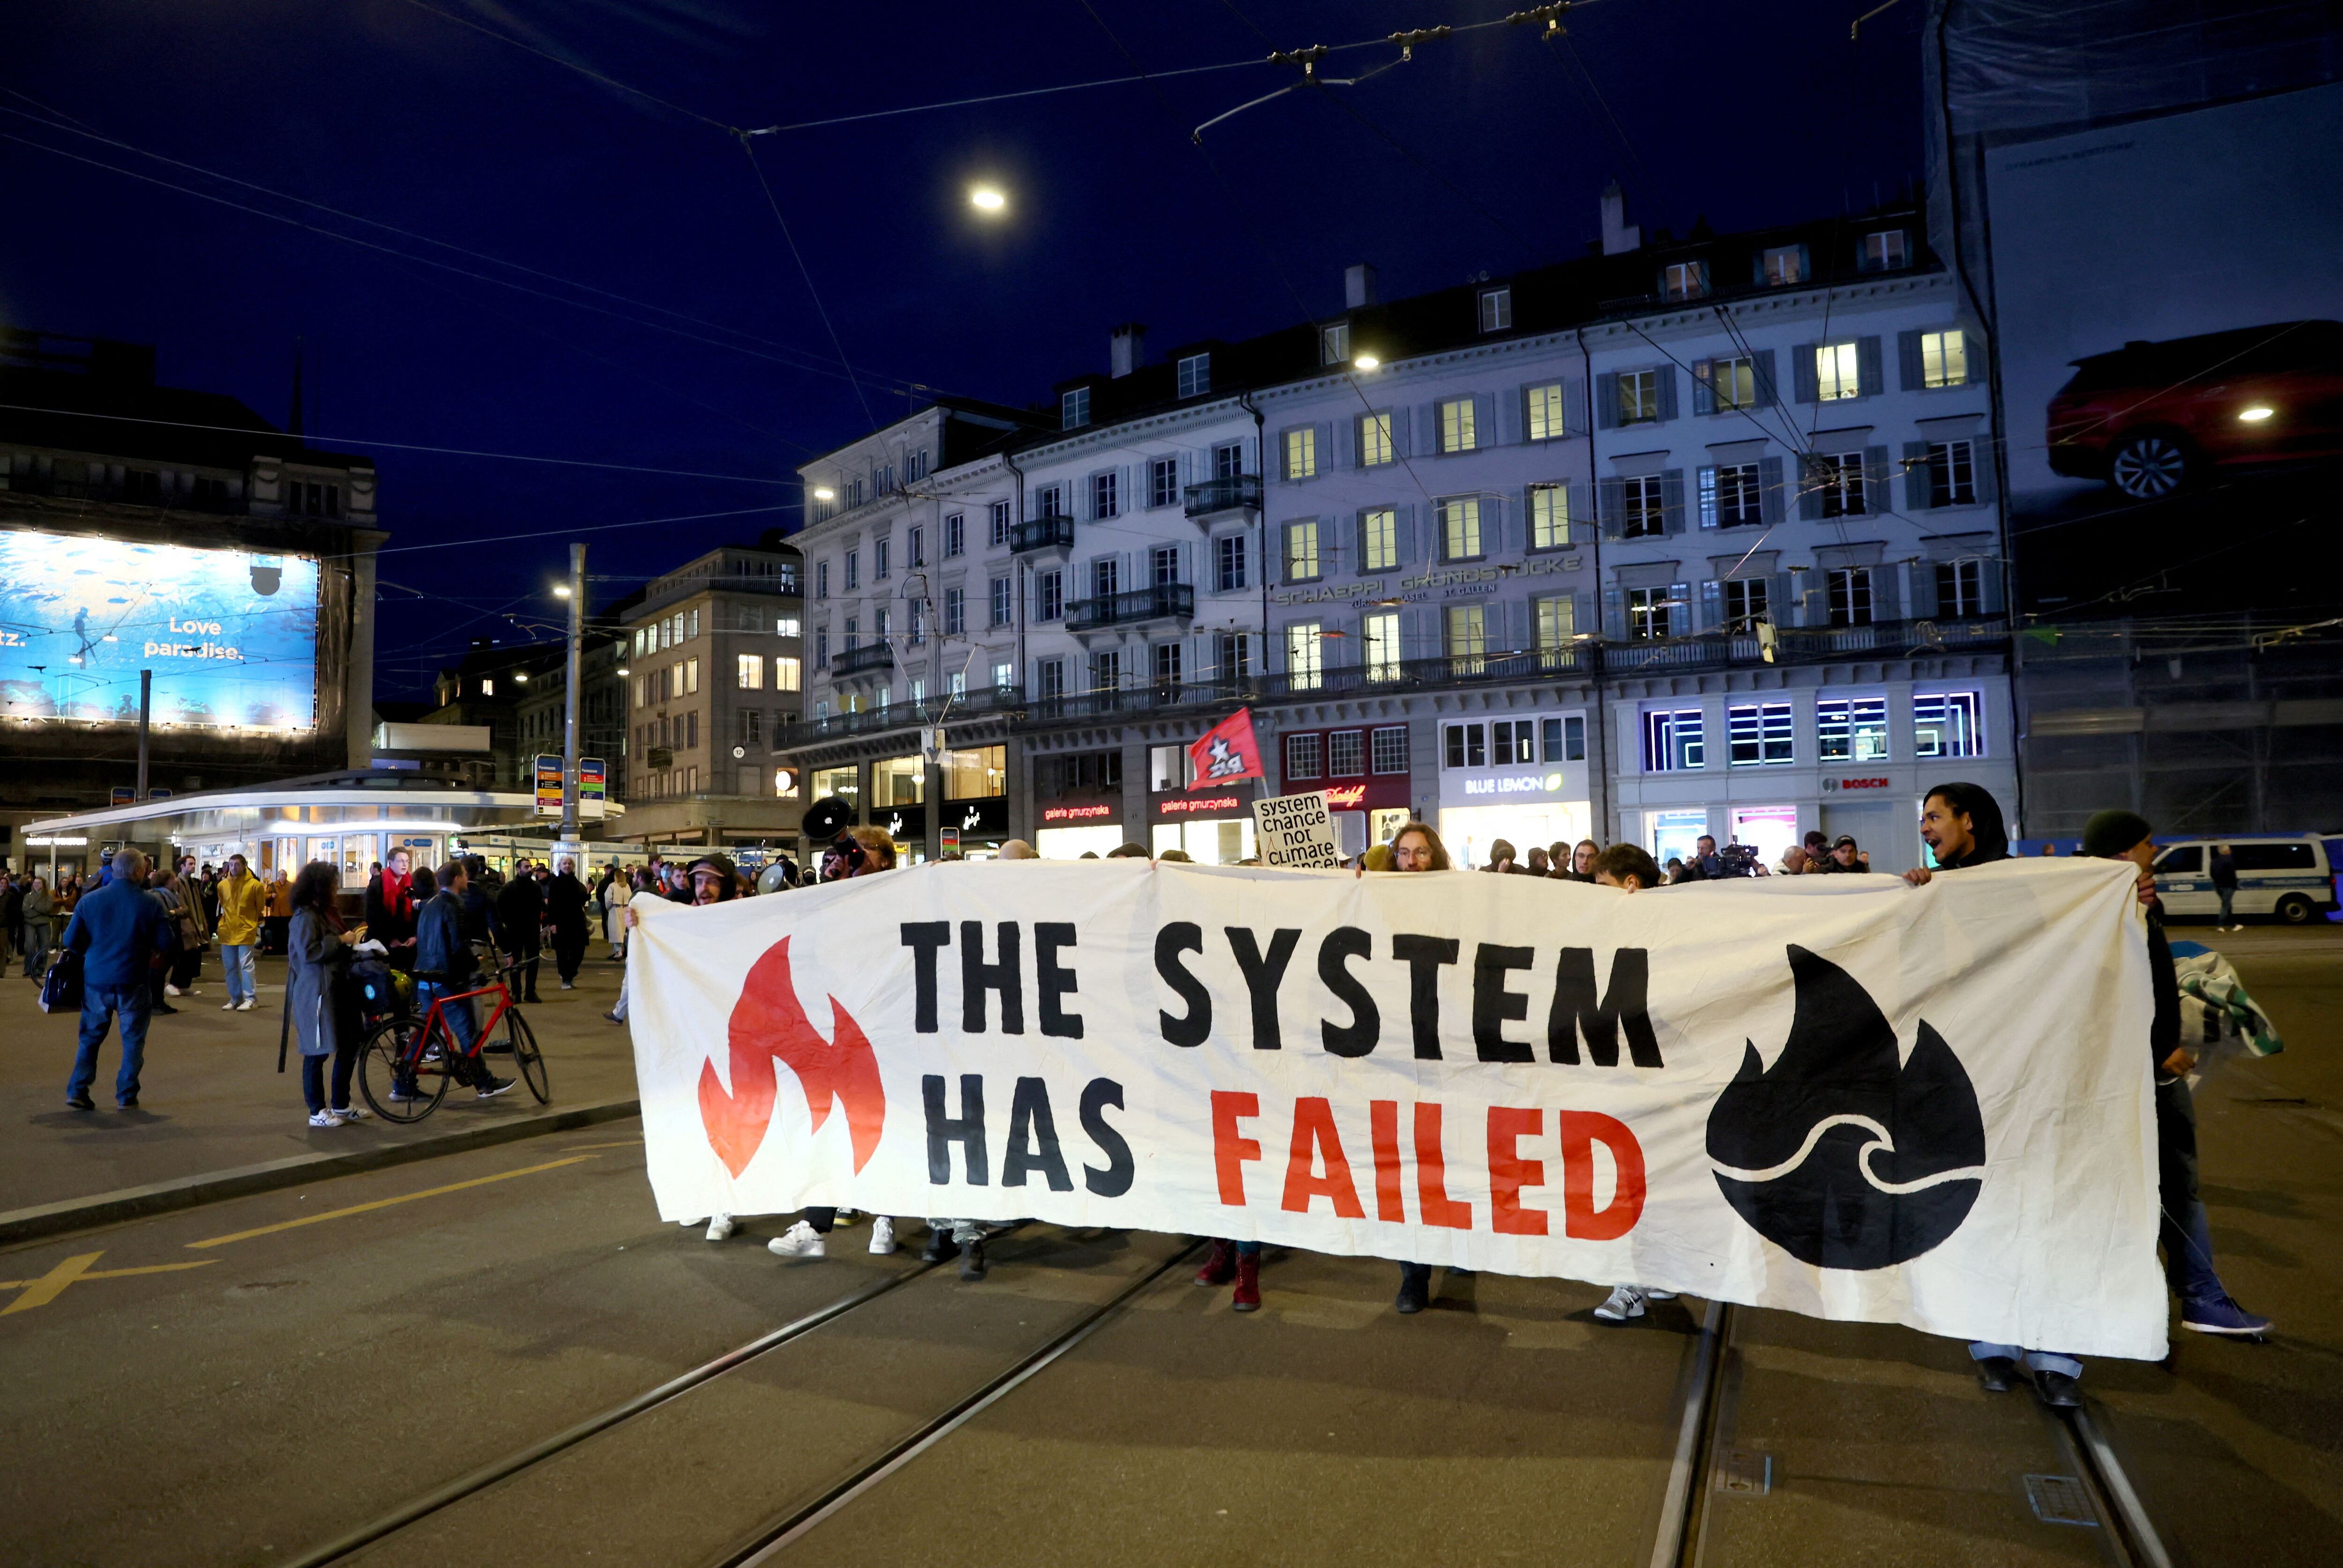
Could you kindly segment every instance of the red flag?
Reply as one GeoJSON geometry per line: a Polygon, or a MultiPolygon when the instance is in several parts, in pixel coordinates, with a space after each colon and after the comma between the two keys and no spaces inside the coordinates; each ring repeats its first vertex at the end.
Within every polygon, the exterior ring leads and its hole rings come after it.
{"type": "Polygon", "coordinates": [[[1238,710],[1213,728],[1190,748],[1192,779],[1189,791],[1228,784],[1249,778],[1265,778],[1249,707],[1238,710]]]}

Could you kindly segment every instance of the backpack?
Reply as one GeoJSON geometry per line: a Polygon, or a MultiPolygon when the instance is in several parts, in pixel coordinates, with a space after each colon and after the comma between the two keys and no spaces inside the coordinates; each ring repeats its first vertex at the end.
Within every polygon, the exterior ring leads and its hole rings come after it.
{"type": "Polygon", "coordinates": [[[83,1006],[85,990],[83,953],[71,948],[63,948],[47,970],[39,994],[39,1005],[44,1012],[78,1012],[83,1006]]]}
{"type": "Polygon", "coordinates": [[[385,963],[376,959],[362,959],[351,964],[347,973],[348,983],[365,1020],[371,1022],[402,1010],[406,1003],[397,975],[385,963]]]}

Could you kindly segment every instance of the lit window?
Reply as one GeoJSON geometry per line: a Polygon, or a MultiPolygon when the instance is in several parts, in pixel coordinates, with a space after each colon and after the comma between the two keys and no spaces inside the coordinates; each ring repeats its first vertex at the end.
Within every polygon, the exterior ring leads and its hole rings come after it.
{"type": "Polygon", "coordinates": [[[1853,762],[1884,761],[1888,755],[1885,711],[1886,702],[1885,697],[1823,698],[1816,701],[1818,755],[1823,761],[1853,762]]]}
{"type": "Polygon", "coordinates": [[[1967,383],[1965,333],[1957,328],[1941,332],[1921,333],[1919,342],[1923,387],[1932,388],[1963,386],[1967,383]]]}
{"type": "Polygon", "coordinates": [[[1569,595],[1541,596],[1534,600],[1535,632],[1538,648],[1543,652],[1555,652],[1568,648],[1575,639],[1574,603],[1569,595]]]}
{"type": "Polygon", "coordinates": [[[1314,519],[1290,522],[1285,527],[1284,578],[1289,583],[1316,580],[1322,574],[1318,522],[1314,519]]]}
{"type": "Polygon", "coordinates": [[[1815,347],[1815,353],[1817,397],[1820,401],[1852,399],[1862,396],[1858,347],[1854,341],[1815,347]]]}
{"type": "Polygon", "coordinates": [[[1177,365],[1177,396],[1182,399],[1206,394],[1211,388],[1210,355],[1206,353],[1179,358],[1177,365]]]}
{"type": "Polygon", "coordinates": [[[1807,252],[1802,244],[1766,248],[1763,254],[1764,282],[1769,286],[1779,286],[1801,283],[1808,277],[1807,252]]]}
{"type": "Polygon", "coordinates": [[[736,680],[738,689],[747,690],[762,689],[764,683],[764,663],[761,656],[751,654],[737,655],[736,680]]]}
{"type": "Polygon", "coordinates": [[[1486,651],[1486,626],[1485,607],[1476,604],[1447,606],[1445,617],[1447,652],[1452,660],[1463,661],[1458,673],[1478,673],[1481,668],[1480,660],[1486,651]]]}
{"type": "Polygon", "coordinates": [[[479,684],[480,694],[484,696],[493,696],[495,691],[495,685],[493,678],[481,678],[479,684]]]}
{"type": "Polygon", "coordinates": [[[1444,559],[1454,561],[1478,558],[1483,554],[1479,499],[1473,496],[1443,500],[1439,505],[1444,559]]]}
{"type": "Polygon", "coordinates": [[[1527,389],[1525,400],[1527,438],[1534,441],[1562,438],[1568,434],[1564,414],[1564,397],[1563,384],[1554,383],[1527,389]]]}
{"type": "Polygon", "coordinates": [[[1527,492],[1530,547],[1536,549],[1563,548],[1571,542],[1566,487],[1559,482],[1532,485],[1527,492]]]}
{"type": "Polygon", "coordinates": [[[1663,296],[1673,302],[1702,297],[1708,293],[1707,265],[1704,259],[1669,264],[1664,271],[1663,296]]]}
{"type": "Polygon", "coordinates": [[[1484,333],[1510,329],[1513,318],[1510,287],[1493,287],[1480,291],[1478,297],[1479,329],[1484,333]]]}
{"type": "Polygon", "coordinates": [[[1285,477],[1290,480],[1308,479],[1317,474],[1317,459],[1314,427],[1304,427],[1285,432],[1283,438],[1285,477]]]}
{"type": "Polygon", "coordinates": [[[1287,668],[1291,688],[1299,690],[1315,689],[1321,684],[1322,623],[1312,621],[1290,625],[1286,631],[1287,668]]]}
{"type": "Polygon", "coordinates": [[[1762,487],[1759,465],[1754,463],[1704,467],[1698,471],[1699,525],[1704,528],[1727,528],[1753,525],[1762,522],[1762,487]]]}
{"type": "Polygon", "coordinates": [[[1363,663],[1370,680],[1396,679],[1401,673],[1400,615],[1395,611],[1380,611],[1364,616],[1363,622],[1363,663]]]}
{"type": "Polygon", "coordinates": [[[1441,401],[1438,407],[1441,450],[1443,454],[1473,450],[1477,445],[1474,399],[1471,396],[1441,401]]]}
{"type": "Polygon", "coordinates": [[[801,665],[799,658],[792,656],[777,656],[774,660],[774,689],[780,691],[797,691],[801,689],[801,665]]]}
{"type": "Polygon", "coordinates": [[[1743,357],[1694,362],[1694,373],[1696,388],[1704,389],[1712,412],[1727,412],[1755,407],[1755,367],[1752,358],[1743,357]]]}
{"type": "Polygon", "coordinates": [[[1362,569],[1369,571],[1387,571],[1398,568],[1398,558],[1395,509],[1389,508],[1378,508],[1362,512],[1360,522],[1360,555],[1362,569]]]}
{"type": "Polygon", "coordinates": [[[1359,421],[1361,467],[1383,466],[1393,462],[1395,455],[1392,427],[1392,416],[1388,412],[1363,415],[1359,421]]]}
{"type": "Polygon", "coordinates": [[[1786,702],[1729,705],[1726,710],[1728,737],[1728,766],[1786,765],[1794,760],[1794,727],[1792,705],[1786,702]]]}
{"type": "Polygon", "coordinates": [[[1705,766],[1702,712],[1694,709],[1646,711],[1643,716],[1643,771],[1665,772],[1698,769],[1705,766]]]}
{"type": "Polygon", "coordinates": [[[1624,426],[1657,421],[1661,417],[1658,370],[1622,372],[1616,378],[1618,423],[1624,426]]]}
{"type": "Polygon", "coordinates": [[[1625,590],[1625,602],[1628,637],[1633,640],[1657,640],[1674,636],[1674,612],[1682,606],[1682,595],[1670,588],[1638,588],[1625,590]]]}
{"type": "Polygon", "coordinates": [[[1962,758],[1984,756],[1981,694],[1975,690],[1914,694],[1915,754],[1921,758],[1962,758]]]}
{"type": "Polygon", "coordinates": [[[1337,323],[1322,327],[1322,363],[1330,366],[1342,363],[1350,359],[1349,338],[1349,327],[1347,323],[1337,323]]]}
{"type": "Polygon", "coordinates": [[[1898,269],[1907,264],[1906,234],[1900,229],[1870,233],[1865,236],[1863,243],[1862,266],[1864,270],[1872,271],[1898,269]]]}
{"type": "Polygon", "coordinates": [[[1071,429],[1087,426],[1091,419],[1091,397],[1089,387],[1081,387],[1061,394],[1061,428],[1071,429]]]}

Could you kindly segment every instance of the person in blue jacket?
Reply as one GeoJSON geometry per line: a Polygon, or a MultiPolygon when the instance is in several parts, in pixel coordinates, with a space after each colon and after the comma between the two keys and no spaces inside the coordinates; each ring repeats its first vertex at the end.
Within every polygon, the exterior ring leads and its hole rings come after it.
{"type": "Polygon", "coordinates": [[[146,862],[141,851],[127,848],[115,851],[108,865],[109,880],[77,902],[63,942],[67,950],[83,954],[84,993],[77,1056],[68,1081],[66,1102],[74,1110],[95,1110],[90,1091],[95,1081],[97,1052],[111,1024],[119,1021],[123,1054],[116,1088],[116,1101],[123,1110],[136,1107],[152,1000],[150,980],[156,957],[168,949],[173,934],[163,910],[142,884],[146,862]]]}

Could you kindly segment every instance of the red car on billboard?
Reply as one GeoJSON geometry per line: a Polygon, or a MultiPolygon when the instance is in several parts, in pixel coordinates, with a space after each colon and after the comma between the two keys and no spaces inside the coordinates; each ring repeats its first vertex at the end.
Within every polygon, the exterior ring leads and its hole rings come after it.
{"type": "Polygon", "coordinates": [[[2047,417],[2048,466],[2062,477],[2102,479],[2133,499],[2158,500],[2202,479],[2213,468],[2343,455],[2343,322],[2308,319],[2166,340],[2128,342],[2123,348],[2076,360],[2077,373],[2051,400],[2047,417]]]}

